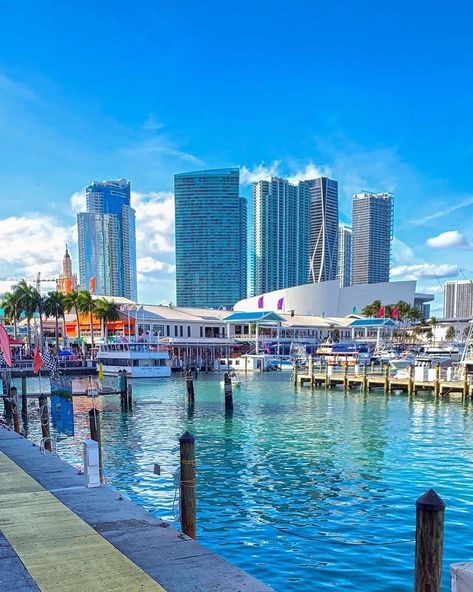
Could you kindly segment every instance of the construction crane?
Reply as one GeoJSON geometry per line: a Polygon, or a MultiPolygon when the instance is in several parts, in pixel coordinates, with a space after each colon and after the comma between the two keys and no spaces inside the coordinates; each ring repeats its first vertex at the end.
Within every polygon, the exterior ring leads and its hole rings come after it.
{"type": "Polygon", "coordinates": [[[58,278],[41,278],[41,272],[38,272],[34,280],[29,278],[21,277],[0,277],[0,281],[11,281],[12,283],[16,283],[24,279],[27,283],[34,284],[37,290],[40,291],[41,285],[43,283],[50,283],[54,282],[57,286],[58,278]]]}

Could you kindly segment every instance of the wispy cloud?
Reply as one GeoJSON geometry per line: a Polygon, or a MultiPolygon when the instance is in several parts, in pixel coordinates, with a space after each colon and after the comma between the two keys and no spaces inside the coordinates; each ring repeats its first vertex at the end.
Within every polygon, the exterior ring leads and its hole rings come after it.
{"type": "Polygon", "coordinates": [[[433,220],[444,217],[454,212],[467,207],[473,205],[473,197],[469,197],[453,205],[440,210],[435,211],[434,213],[419,219],[412,218],[410,222],[412,225],[419,226],[427,223],[433,220]]]}
{"type": "Polygon", "coordinates": [[[462,232],[455,230],[453,231],[447,231],[442,233],[437,236],[433,237],[427,239],[426,243],[429,247],[437,249],[456,248],[470,248],[473,246],[470,240],[462,232]]]}
{"type": "Polygon", "coordinates": [[[26,85],[22,83],[14,81],[6,76],[0,72],[0,94],[4,94],[14,98],[28,100],[32,100],[36,99],[35,93],[26,85]]]}
{"type": "Polygon", "coordinates": [[[409,280],[432,279],[436,279],[456,277],[460,272],[458,265],[452,264],[440,264],[420,263],[422,264],[404,265],[397,266],[391,269],[391,277],[404,278],[409,280]]]}
{"type": "Polygon", "coordinates": [[[162,129],[165,125],[157,119],[153,114],[149,114],[147,119],[145,122],[142,127],[144,130],[155,131],[162,129]]]}
{"type": "Polygon", "coordinates": [[[268,165],[263,162],[256,165],[251,165],[248,167],[244,165],[240,167],[240,183],[243,185],[249,185],[254,182],[274,176],[280,176],[279,168],[281,163],[280,161],[274,161],[268,165]]]}

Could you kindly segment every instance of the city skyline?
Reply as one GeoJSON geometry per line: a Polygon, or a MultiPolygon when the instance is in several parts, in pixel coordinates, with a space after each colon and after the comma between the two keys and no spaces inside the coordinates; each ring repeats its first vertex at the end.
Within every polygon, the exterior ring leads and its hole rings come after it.
{"type": "Polygon", "coordinates": [[[335,5],[304,3],[305,16],[314,22],[337,23],[335,30],[320,30],[317,41],[300,34],[300,11],[246,4],[229,19],[227,7],[208,11],[205,6],[150,6],[128,16],[126,34],[128,43],[116,47],[116,32],[122,30],[121,10],[92,11],[82,7],[74,13],[66,4],[55,10],[29,2],[5,7],[4,18],[9,25],[0,42],[0,110],[2,173],[0,208],[0,277],[57,277],[66,242],[78,270],[74,224],[82,187],[91,179],[130,177],[137,193],[131,197],[141,231],[137,234],[138,280],[143,300],[174,301],[173,172],[240,165],[243,197],[251,198],[251,180],[272,175],[292,180],[323,175],[338,179],[340,222],[349,223],[352,194],[364,190],[394,192],[396,196],[396,231],[393,244],[392,279],[418,278],[421,290],[437,293],[436,310],[442,309],[441,286],[444,280],[473,276],[471,215],[473,203],[470,169],[471,139],[466,132],[471,116],[469,101],[473,87],[468,71],[471,48],[467,43],[470,18],[443,21],[438,11],[425,11],[422,5],[411,6],[409,23],[400,8],[392,9],[387,19],[372,2],[339,10],[335,5]],[[384,43],[373,53],[371,40],[358,32],[367,26],[394,39],[403,30],[403,45],[384,43]],[[247,10],[268,24],[251,45],[246,42],[247,10]],[[304,92],[295,97],[292,84],[280,85],[281,75],[304,80],[304,92]],[[288,43],[278,45],[271,31],[283,24],[288,43]],[[78,51],[76,41],[88,30],[101,30],[78,51]],[[188,80],[192,93],[182,93],[182,80],[188,80]]]}

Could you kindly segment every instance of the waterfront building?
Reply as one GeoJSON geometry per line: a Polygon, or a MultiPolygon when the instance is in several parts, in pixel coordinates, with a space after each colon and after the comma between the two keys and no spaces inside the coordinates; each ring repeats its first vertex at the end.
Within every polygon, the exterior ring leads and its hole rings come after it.
{"type": "Polygon", "coordinates": [[[361,284],[385,282],[389,282],[391,248],[393,229],[393,193],[374,193],[364,192],[353,196],[352,209],[352,261],[351,284],[361,284]]]}
{"type": "Polygon", "coordinates": [[[79,267],[81,285],[83,289],[89,289],[96,294],[125,297],[135,301],[137,296],[136,247],[135,212],[130,203],[130,182],[124,179],[115,181],[94,182],[86,188],[86,212],[78,213],[79,267]]]}
{"type": "Polygon", "coordinates": [[[338,182],[326,177],[321,177],[311,180],[304,181],[309,186],[310,196],[310,253],[309,282],[322,282],[336,279],[337,269],[338,247],[338,182]]]}
{"type": "Polygon", "coordinates": [[[65,294],[77,289],[78,285],[77,279],[77,275],[73,273],[72,266],[72,262],[71,258],[69,254],[67,244],[66,249],[65,255],[63,259],[63,269],[58,278],[57,287],[57,291],[61,293],[65,294]]]}
{"type": "Polygon", "coordinates": [[[207,306],[212,308],[232,307],[235,302],[246,296],[247,290],[247,208],[246,199],[239,196],[239,168],[227,168],[176,174],[174,182],[175,194],[176,291],[178,306],[207,306]]]}
{"type": "Polygon", "coordinates": [[[293,184],[282,178],[273,177],[253,183],[253,227],[251,281],[251,294],[255,295],[270,291],[306,283],[308,279],[309,245],[309,216],[310,194],[308,185],[303,182],[293,184]]]}
{"type": "Polygon", "coordinates": [[[469,319],[473,317],[473,280],[460,280],[458,281],[447,281],[444,285],[444,317],[448,319],[469,319]]]}
{"type": "Polygon", "coordinates": [[[345,225],[339,225],[338,246],[338,254],[337,277],[339,279],[341,287],[351,286],[351,273],[352,251],[352,229],[345,225]]]}

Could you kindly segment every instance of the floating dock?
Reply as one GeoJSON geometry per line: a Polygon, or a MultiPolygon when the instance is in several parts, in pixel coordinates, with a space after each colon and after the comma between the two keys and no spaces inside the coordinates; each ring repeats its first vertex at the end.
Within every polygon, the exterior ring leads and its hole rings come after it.
{"type": "Polygon", "coordinates": [[[41,454],[39,447],[14,432],[0,426],[0,590],[11,592],[117,592],[121,591],[134,592],[272,592],[270,588],[147,512],[116,491],[106,486],[86,488],[85,477],[74,468],[50,453],[41,454]]]}

